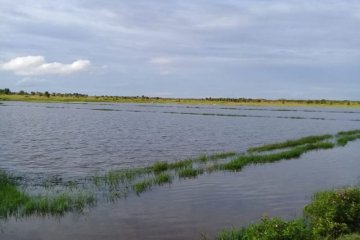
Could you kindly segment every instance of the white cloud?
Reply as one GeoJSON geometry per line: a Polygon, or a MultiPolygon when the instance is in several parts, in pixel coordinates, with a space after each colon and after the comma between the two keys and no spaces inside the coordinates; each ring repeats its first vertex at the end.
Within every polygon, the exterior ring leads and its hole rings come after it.
{"type": "Polygon", "coordinates": [[[0,64],[0,70],[8,71],[12,71],[16,75],[28,76],[43,75],[65,75],[70,74],[81,71],[87,68],[90,64],[90,60],[77,60],[70,64],[66,64],[57,62],[46,63],[44,56],[26,56],[24,57],[18,57],[14,58],[7,62],[0,64]]]}
{"type": "Polygon", "coordinates": [[[150,59],[150,63],[157,65],[168,65],[172,63],[173,63],[174,60],[170,58],[164,57],[158,57],[150,59]]]}

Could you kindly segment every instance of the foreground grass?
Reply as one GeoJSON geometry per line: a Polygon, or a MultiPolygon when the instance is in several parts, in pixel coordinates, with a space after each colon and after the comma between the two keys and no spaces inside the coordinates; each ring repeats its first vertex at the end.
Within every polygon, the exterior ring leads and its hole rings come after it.
{"type": "Polygon", "coordinates": [[[360,188],[346,188],[344,189],[319,192],[315,194],[311,203],[304,207],[304,217],[298,219],[287,221],[277,218],[264,218],[258,223],[237,229],[235,228],[224,230],[219,233],[217,239],[222,240],[247,240],[251,239],[266,240],[312,240],[323,239],[329,240],[333,239],[352,240],[359,239],[360,223],[360,188]]]}

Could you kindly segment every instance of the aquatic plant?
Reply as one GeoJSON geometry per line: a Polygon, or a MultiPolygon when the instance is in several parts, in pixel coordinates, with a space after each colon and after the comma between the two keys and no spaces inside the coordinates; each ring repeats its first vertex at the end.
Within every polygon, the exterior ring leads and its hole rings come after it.
{"type": "Polygon", "coordinates": [[[203,170],[202,169],[186,168],[185,169],[181,169],[178,173],[178,176],[181,178],[194,178],[198,176],[199,174],[203,173],[203,170]]]}
{"type": "Polygon", "coordinates": [[[161,172],[166,171],[168,168],[169,167],[167,162],[163,161],[158,161],[154,163],[151,167],[151,169],[155,172],[153,173],[157,174],[161,172]]]}
{"type": "Polygon", "coordinates": [[[158,185],[162,185],[166,183],[171,183],[172,179],[171,175],[168,173],[161,173],[157,175],[156,175],[153,181],[154,181],[154,183],[158,185]]]}
{"type": "Polygon", "coordinates": [[[328,139],[332,138],[334,136],[326,134],[328,135],[310,136],[309,136],[294,140],[290,140],[283,142],[271,144],[269,144],[257,147],[250,148],[249,147],[248,152],[252,153],[255,152],[261,152],[275,150],[280,149],[293,147],[310,143],[314,143],[328,139]]]}
{"type": "Polygon", "coordinates": [[[229,170],[239,171],[245,166],[249,164],[267,163],[282,160],[290,159],[295,158],[299,158],[303,154],[307,152],[312,150],[325,149],[329,149],[334,147],[334,144],[330,142],[319,142],[315,143],[307,144],[306,145],[295,147],[291,149],[286,151],[269,154],[263,155],[242,155],[234,159],[229,162],[219,166],[220,169],[229,170]]]}
{"type": "Polygon", "coordinates": [[[135,193],[139,195],[141,193],[149,189],[150,189],[153,184],[153,180],[151,179],[147,179],[143,180],[134,184],[133,186],[135,193]]]}

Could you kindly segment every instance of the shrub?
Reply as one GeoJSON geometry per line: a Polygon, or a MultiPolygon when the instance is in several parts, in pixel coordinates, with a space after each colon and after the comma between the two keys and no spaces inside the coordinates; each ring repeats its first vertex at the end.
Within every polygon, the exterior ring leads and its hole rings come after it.
{"type": "Polygon", "coordinates": [[[314,195],[313,200],[310,204],[306,206],[304,210],[305,216],[311,224],[314,234],[324,237],[335,238],[341,235],[359,231],[360,229],[360,188],[347,188],[342,190],[332,191],[327,191],[319,192],[314,195]]]}

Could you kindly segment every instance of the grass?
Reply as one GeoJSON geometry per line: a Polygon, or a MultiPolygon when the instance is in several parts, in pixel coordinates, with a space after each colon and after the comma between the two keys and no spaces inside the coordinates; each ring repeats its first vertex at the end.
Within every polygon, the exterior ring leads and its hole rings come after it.
{"type": "Polygon", "coordinates": [[[356,130],[345,131],[341,131],[336,134],[339,136],[349,135],[360,134],[360,129],[356,129],[356,130]]]}
{"type": "Polygon", "coordinates": [[[154,183],[158,185],[162,185],[166,183],[171,183],[172,179],[171,175],[167,173],[161,173],[157,175],[156,175],[153,181],[154,181],[154,183]]]}
{"type": "Polygon", "coordinates": [[[236,158],[229,162],[219,166],[220,169],[238,171],[242,169],[246,165],[250,164],[269,163],[277,161],[289,159],[298,158],[303,154],[309,151],[323,149],[329,149],[334,147],[334,144],[330,142],[319,142],[315,143],[307,144],[306,145],[295,147],[289,150],[281,152],[271,154],[261,155],[243,155],[236,158]]]}
{"type": "Polygon", "coordinates": [[[62,215],[70,211],[76,211],[80,212],[84,210],[85,207],[93,204],[95,200],[92,194],[80,193],[69,193],[65,192],[58,194],[42,195],[32,196],[20,189],[10,177],[3,172],[0,172],[0,218],[6,219],[11,216],[22,217],[20,216],[37,215],[62,215]]]}
{"type": "Polygon", "coordinates": [[[339,146],[343,146],[347,145],[347,143],[355,140],[360,139],[360,134],[356,134],[358,135],[343,135],[338,138],[337,139],[337,143],[339,146]]]}
{"type": "Polygon", "coordinates": [[[332,138],[334,136],[330,135],[320,135],[318,136],[309,136],[294,140],[290,140],[283,142],[271,144],[269,144],[257,147],[250,148],[249,147],[248,152],[252,153],[255,152],[261,152],[275,150],[287,148],[311,143],[315,143],[321,141],[332,138]]]}
{"type": "Polygon", "coordinates": [[[186,168],[184,169],[183,169],[178,172],[178,176],[181,178],[194,178],[198,176],[199,174],[203,173],[203,170],[191,168],[186,168]]]}
{"type": "Polygon", "coordinates": [[[169,164],[167,162],[163,161],[158,161],[154,163],[151,167],[151,168],[155,174],[157,174],[167,170],[169,168],[169,164]]]}
{"type": "Polygon", "coordinates": [[[191,159],[187,159],[185,160],[179,161],[171,163],[169,163],[169,169],[176,169],[174,170],[185,168],[192,166],[193,161],[191,159]]]}
{"type": "MultiPolygon", "coordinates": [[[[113,170],[111,170],[105,175],[104,179],[105,183],[111,186],[115,186],[125,182],[131,182],[135,180],[137,176],[138,177],[144,174],[150,173],[151,172],[149,168],[135,168],[131,169],[113,170]]],[[[96,176],[93,180],[94,180],[96,185],[98,185],[101,181],[101,177],[96,176]]]]}
{"type": "Polygon", "coordinates": [[[223,230],[218,235],[218,240],[233,240],[237,239],[256,240],[313,240],[311,231],[307,227],[305,221],[302,219],[298,219],[290,221],[285,221],[279,218],[270,219],[266,217],[261,219],[260,223],[250,225],[246,228],[223,230]]]}
{"type": "Polygon", "coordinates": [[[147,179],[143,180],[134,184],[133,187],[136,194],[138,195],[143,192],[148,190],[152,187],[153,183],[153,180],[151,179],[147,179]]]}
{"type": "Polygon", "coordinates": [[[283,220],[279,218],[263,218],[259,223],[251,224],[247,227],[226,229],[219,232],[217,239],[222,240],[250,240],[254,239],[265,240],[330,240],[336,239],[341,240],[356,240],[360,239],[359,230],[360,232],[360,188],[356,187],[329,191],[324,191],[315,193],[311,203],[304,207],[304,217],[288,221],[283,220]]]}
{"type": "Polygon", "coordinates": [[[214,160],[224,159],[235,156],[237,154],[234,152],[219,152],[221,153],[216,153],[212,155],[209,156],[209,159],[214,160]]]}

